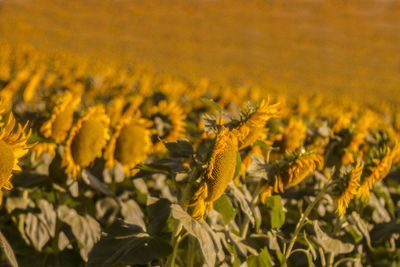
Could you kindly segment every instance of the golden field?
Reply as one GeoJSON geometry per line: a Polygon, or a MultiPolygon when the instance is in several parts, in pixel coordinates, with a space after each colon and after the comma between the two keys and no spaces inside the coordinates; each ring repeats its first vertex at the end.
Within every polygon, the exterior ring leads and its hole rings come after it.
{"type": "Polygon", "coordinates": [[[126,63],[131,62],[143,64],[158,71],[191,79],[204,77],[237,85],[253,83],[262,84],[267,88],[289,91],[294,90],[326,92],[335,96],[344,93],[371,99],[378,97],[386,101],[397,101],[400,81],[400,35],[400,3],[396,1],[291,1],[284,2],[264,1],[111,1],[41,1],[3,1],[1,5],[0,30],[2,39],[18,42],[29,42],[45,51],[66,50],[80,56],[88,56],[126,63]]]}

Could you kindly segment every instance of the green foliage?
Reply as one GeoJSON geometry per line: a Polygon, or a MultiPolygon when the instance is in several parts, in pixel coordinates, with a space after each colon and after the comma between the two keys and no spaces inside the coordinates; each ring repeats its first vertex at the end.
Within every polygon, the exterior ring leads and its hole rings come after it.
{"type": "Polygon", "coordinates": [[[224,223],[227,224],[233,220],[235,218],[236,214],[236,213],[228,196],[224,195],[222,195],[219,199],[214,202],[214,209],[220,213],[222,215],[224,223]]]}
{"type": "Polygon", "coordinates": [[[272,228],[279,228],[284,224],[285,220],[285,213],[283,212],[282,201],[281,197],[278,194],[266,199],[266,205],[271,209],[270,218],[270,223],[272,228]]]}

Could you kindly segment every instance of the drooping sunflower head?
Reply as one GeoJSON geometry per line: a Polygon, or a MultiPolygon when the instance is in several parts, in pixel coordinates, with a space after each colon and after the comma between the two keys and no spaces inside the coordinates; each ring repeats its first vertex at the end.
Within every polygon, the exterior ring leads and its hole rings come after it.
{"type": "Polygon", "coordinates": [[[396,142],[392,149],[387,146],[377,150],[373,153],[369,162],[368,166],[366,166],[366,174],[361,181],[360,186],[357,192],[357,197],[366,202],[369,200],[370,191],[373,187],[375,183],[382,181],[389,173],[394,162],[400,152],[400,146],[396,142]]]}
{"type": "Polygon", "coordinates": [[[110,168],[114,167],[117,162],[121,163],[124,169],[125,175],[134,175],[134,167],[139,163],[146,159],[147,155],[149,154],[152,147],[151,136],[153,132],[149,129],[152,125],[152,122],[141,117],[140,112],[136,112],[132,117],[126,117],[122,119],[116,127],[114,132],[108,145],[105,152],[106,166],[110,168]]]}
{"type": "Polygon", "coordinates": [[[269,101],[262,100],[259,105],[255,106],[249,106],[245,111],[241,113],[241,117],[237,128],[239,135],[238,139],[239,143],[239,149],[242,149],[254,143],[257,139],[265,137],[264,130],[266,122],[271,118],[278,117],[280,113],[281,104],[277,103],[269,105],[269,101]]]}
{"type": "Polygon", "coordinates": [[[350,202],[354,197],[357,193],[358,189],[360,185],[358,181],[359,181],[363,172],[364,164],[359,161],[358,160],[356,164],[350,172],[346,173],[340,177],[334,182],[335,186],[333,190],[334,193],[337,197],[337,208],[336,212],[340,215],[344,214],[350,202]]]}
{"type": "Polygon", "coordinates": [[[4,128],[0,128],[0,190],[3,188],[9,191],[13,187],[10,181],[11,176],[13,171],[20,171],[21,169],[18,163],[19,159],[27,153],[30,146],[26,144],[28,139],[31,134],[31,129],[26,133],[27,124],[24,126],[17,124],[11,112],[4,128]]]}
{"type": "Polygon", "coordinates": [[[307,177],[311,173],[317,169],[322,169],[324,162],[323,156],[319,155],[314,152],[308,152],[300,149],[288,155],[282,160],[274,163],[275,167],[274,166],[276,177],[273,179],[274,189],[275,192],[284,192],[284,188],[286,188],[297,185],[307,177]]]}
{"type": "Polygon", "coordinates": [[[213,150],[201,184],[199,188],[195,193],[187,206],[195,208],[192,215],[195,219],[202,219],[205,213],[211,211],[212,207],[212,203],[222,195],[229,183],[233,178],[235,172],[237,159],[238,143],[236,135],[224,128],[217,136],[215,145],[213,150]]]}
{"type": "Polygon", "coordinates": [[[98,157],[102,156],[102,150],[105,146],[108,139],[110,138],[109,133],[109,127],[110,121],[105,112],[103,107],[97,106],[88,109],[86,115],[79,119],[77,123],[72,128],[65,147],[65,154],[63,158],[63,166],[66,166],[66,172],[69,173],[76,177],[81,169],[87,167],[98,157]]]}
{"type": "Polygon", "coordinates": [[[58,143],[64,141],[71,126],[73,121],[73,114],[80,102],[80,96],[74,96],[71,92],[66,91],[64,96],[57,101],[57,105],[53,108],[51,118],[45,122],[40,129],[44,137],[54,139],[54,141],[58,143]]]}
{"type": "MultiPolygon", "coordinates": [[[[155,139],[159,139],[166,142],[172,142],[180,138],[185,137],[185,122],[186,116],[182,108],[178,103],[171,101],[161,100],[151,111],[153,121],[154,120],[157,131],[157,135],[155,139]]],[[[156,140],[156,143],[153,148],[154,152],[160,152],[165,149],[164,145],[156,140]]]]}

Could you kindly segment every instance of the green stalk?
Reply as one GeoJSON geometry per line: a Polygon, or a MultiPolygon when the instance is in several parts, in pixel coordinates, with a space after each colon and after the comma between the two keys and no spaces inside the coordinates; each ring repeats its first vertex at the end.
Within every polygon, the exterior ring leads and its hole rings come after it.
{"type": "Polygon", "coordinates": [[[297,224],[296,227],[295,231],[291,239],[288,247],[283,258],[283,262],[282,265],[285,266],[287,261],[291,254],[294,245],[298,235],[301,229],[304,225],[308,216],[314,207],[324,196],[327,190],[328,186],[325,186],[323,190],[317,195],[314,201],[309,204],[305,211],[302,215],[301,218],[297,224]]]}
{"type": "Polygon", "coordinates": [[[188,248],[186,266],[188,267],[192,267],[194,266],[195,252],[194,248],[195,248],[195,241],[193,237],[192,236],[188,236],[188,248]]]}

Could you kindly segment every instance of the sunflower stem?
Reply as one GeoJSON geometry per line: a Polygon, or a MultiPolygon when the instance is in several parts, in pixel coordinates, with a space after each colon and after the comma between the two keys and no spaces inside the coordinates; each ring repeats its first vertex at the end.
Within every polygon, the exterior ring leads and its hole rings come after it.
{"type": "Polygon", "coordinates": [[[173,248],[172,254],[168,258],[166,266],[168,267],[172,267],[175,265],[175,261],[179,244],[181,240],[182,224],[180,221],[175,227],[174,231],[172,234],[171,240],[171,244],[173,248]]]}
{"type": "Polygon", "coordinates": [[[193,267],[194,265],[195,254],[194,247],[195,243],[193,242],[195,241],[193,237],[191,236],[189,236],[188,239],[188,250],[186,266],[189,267],[193,267]]]}
{"type": "MultiPolygon", "coordinates": [[[[241,229],[240,234],[241,237],[244,238],[246,237],[248,231],[250,220],[249,216],[246,216],[244,219],[241,229]]],[[[261,183],[261,181],[260,180],[257,184],[255,191],[253,192],[252,201],[250,205],[251,210],[253,211],[254,207],[258,200],[259,191],[261,183]]]]}
{"type": "Polygon", "coordinates": [[[301,229],[304,225],[308,216],[314,207],[324,196],[328,188],[327,184],[316,197],[313,202],[310,203],[303,214],[302,214],[301,218],[297,224],[296,227],[295,231],[291,239],[288,247],[284,254],[283,261],[282,265],[286,265],[286,263],[291,254],[294,245],[298,235],[301,229]]]}

